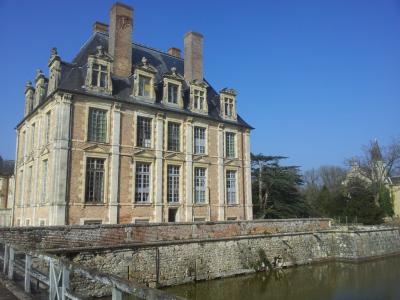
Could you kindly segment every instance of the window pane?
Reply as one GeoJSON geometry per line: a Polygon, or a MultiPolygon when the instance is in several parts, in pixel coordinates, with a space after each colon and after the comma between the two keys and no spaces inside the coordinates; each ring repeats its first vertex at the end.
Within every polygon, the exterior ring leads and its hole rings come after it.
{"type": "Polygon", "coordinates": [[[205,168],[195,168],[195,176],[194,180],[195,192],[195,203],[205,203],[206,195],[206,172],[205,168]]]}
{"type": "Polygon", "coordinates": [[[89,141],[104,142],[106,142],[106,136],[107,124],[106,117],[107,111],[99,109],[90,108],[89,113],[89,118],[88,139],[89,141]]]}
{"type": "Polygon", "coordinates": [[[176,123],[169,122],[168,125],[168,150],[171,151],[180,151],[180,124],[176,123]]]}
{"type": "Polygon", "coordinates": [[[50,132],[51,120],[51,112],[47,112],[49,113],[46,113],[46,126],[45,139],[45,143],[46,145],[49,141],[50,132]]]}
{"type": "Polygon", "coordinates": [[[178,166],[173,166],[169,165],[167,169],[168,176],[167,181],[167,201],[170,202],[179,202],[179,187],[180,181],[179,183],[180,177],[179,179],[180,167],[178,166]]]}
{"type": "Polygon", "coordinates": [[[227,132],[225,136],[226,158],[227,157],[235,157],[235,134],[230,132],[227,132]]]}
{"type": "Polygon", "coordinates": [[[40,201],[43,203],[44,203],[46,199],[47,187],[47,183],[48,165],[48,160],[44,160],[43,162],[42,171],[42,193],[40,201]]]}
{"type": "Polygon", "coordinates": [[[149,97],[150,95],[151,87],[150,82],[151,84],[151,78],[146,76],[140,75],[139,76],[139,90],[138,94],[141,96],[149,97]]]}
{"type": "Polygon", "coordinates": [[[86,173],[86,202],[103,202],[104,196],[104,164],[105,160],[96,158],[87,158],[86,173]]]}
{"type": "Polygon", "coordinates": [[[149,197],[150,191],[150,164],[144,163],[137,163],[136,166],[135,192],[135,201],[138,202],[146,202],[150,201],[149,197]]]}
{"type": "Polygon", "coordinates": [[[205,136],[205,128],[199,127],[195,127],[194,130],[194,145],[195,149],[194,150],[195,154],[204,154],[205,152],[205,147],[206,143],[205,136]]]}
{"type": "Polygon", "coordinates": [[[137,122],[138,120],[137,127],[137,145],[140,147],[144,147],[148,148],[151,147],[151,119],[149,118],[142,117],[138,117],[137,122]]]}
{"type": "Polygon", "coordinates": [[[178,85],[170,83],[168,83],[168,102],[172,103],[177,104],[178,98],[178,85]]]}
{"type": "Polygon", "coordinates": [[[226,174],[226,183],[227,203],[229,204],[235,204],[236,202],[236,172],[234,171],[227,171],[226,174]]]}

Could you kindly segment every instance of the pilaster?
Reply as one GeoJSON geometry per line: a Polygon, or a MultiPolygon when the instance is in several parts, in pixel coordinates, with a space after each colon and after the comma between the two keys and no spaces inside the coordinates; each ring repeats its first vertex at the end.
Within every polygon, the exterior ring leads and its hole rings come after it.
{"type": "Polygon", "coordinates": [[[121,111],[121,104],[115,102],[112,112],[112,126],[111,149],[111,161],[110,180],[109,178],[110,186],[109,211],[109,224],[118,224],[118,198],[119,176],[119,163],[120,145],[121,111]]]}
{"type": "Polygon", "coordinates": [[[49,219],[51,223],[50,225],[64,225],[66,221],[67,190],[68,168],[68,161],[70,142],[70,126],[72,95],[65,93],[57,95],[57,103],[55,107],[56,118],[56,122],[54,138],[54,142],[53,181],[53,195],[48,199],[52,199],[51,205],[52,209],[52,214],[49,219]]]}
{"type": "Polygon", "coordinates": [[[186,181],[185,185],[186,197],[186,216],[185,221],[189,222],[193,221],[192,211],[193,201],[193,162],[193,134],[192,123],[193,119],[188,117],[186,124],[186,152],[185,156],[186,170],[186,181]]]}
{"type": "Polygon", "coordinates": [[[244,156],[244,171],[245,177],[243,183],[244,184],[245,196],[244,202],[245,208],[245,216],[246,220],[252,220],[253,218],[252,192],[251,181],[251,163],[250,130],[248,129],[247,128],[243,134],[244,142],[244,147],[243,151],[245,151],[244,156]]]}
{"type": "Polygon", "coordinates": [[[225,190],[224,177],[225,179],[224,170],[224,125],[220,124],[218,128],[218,158],[217,158],[218,176],[218,220],[221,221],[225,220],[225,190]]]}
{"type": "Polygon", "coordinates": [[[164,114],[160,113],[156,115],[155,134],[156,132],[155,139],[155,172],[154,180],[155,184],[154,200],[155,208],[155,222],[163,222],[163,205],[162,201],[163,197],[162,198],[163,193],[162,189],[163,177],[162,175],[163,171],[163,146],[164,118],[164,114]]]}

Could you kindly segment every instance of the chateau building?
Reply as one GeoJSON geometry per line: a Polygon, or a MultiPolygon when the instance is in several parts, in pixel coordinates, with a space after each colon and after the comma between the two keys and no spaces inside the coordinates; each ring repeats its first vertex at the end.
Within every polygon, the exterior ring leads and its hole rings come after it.
{"type": "Polygon", "coordinates": [[[109,25],[95,22],[91,36],[71,62],[62,61],[55,48],[51,50],[48,78],[38,69],[34,84],[27,82],[25,90],[25,116],[17,127],[17,151],[15,175],[15,201],[13,213],[13,226],[115,223],[177,222],[232,220],[252,220],[252,206],[250,159],[250,127],[236,112],[236,90],[225,88],[217,92],[203,77],[203,35],[189,31],[184,38],[184,58],[178,48],[170,48],[166,53],[132,42],[133,20],[133,8],[117,2],[111,8],[109,25]]]}

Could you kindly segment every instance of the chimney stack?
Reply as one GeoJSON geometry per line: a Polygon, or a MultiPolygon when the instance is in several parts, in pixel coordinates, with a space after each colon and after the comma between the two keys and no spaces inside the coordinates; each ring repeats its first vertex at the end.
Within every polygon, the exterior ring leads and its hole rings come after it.
{"type": "Polygon", "coordinates": [[[178,48],[172,47],[168,49],[167,53],[171,55],[176,57],[181,58],[181,50],[178,48]]]}
{"type": "Polygon", "coordinates": [[[203,81],[203,36],[199,33],[193,32],[189,32],[185,34],[184,41],[184,78],[188,81],[198,80],[199,81],[203,81]]]}
{"type": "Polygon", "coordinates": [[[109,40],[109,53],[113,58],[113,72],[116,76],[127,77],[131,75],[132,63],[132,24],[133,8],[127,5],[117,2],[112,7],[110,13],[109,40]]]}
{"type": "Polygon", "coordinates": [[[108,25],[104,23],[102,23],[98,21],[96,21],[93,25],[93,33],[98,32],[103,32],[107,33],[108,31],[108,25]]]}

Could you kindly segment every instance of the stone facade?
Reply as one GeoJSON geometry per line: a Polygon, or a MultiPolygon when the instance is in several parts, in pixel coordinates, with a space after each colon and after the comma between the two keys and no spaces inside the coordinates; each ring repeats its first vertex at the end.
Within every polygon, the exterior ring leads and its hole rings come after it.
{"type": "Polygon", "coordinates": [[[203,79],[202,35],[189,32],[185,37],[185,59],[179,58],[177,48],[172,55],[132,43],[133,9],[123,4],[117,3],[111,8],[109,32],[106,24],[96,22],[92,36],[71,63],[62,61],[56,49],[52,49],[49,64],[49,80],[38,70],[34,87],[28,81],[25,92],[25,117],[17,127],[16,188],[13,226],[27,226],[102,223],[110,224],[144,222],[176,222],[238,220],[252,220],[250,158],[250,126],[236,115],[236,93],[230,94],[230,102],[225,105],[225,90],[218,93],[203,79]],[[137,166],[144,163],[149,166],[146,185],[146,201],[138,201],[136,196],[143,181],[138,182],[137,166]],[[146,146],[139,144],[139,117],[150,121],[146,146]],[[172,180],[168,170],[171,165],[179,169],[178,183],[174,187],[174,200],[170,199],[172,180]],[[170,127],[172,123],[180,127],[174,141],[179,140],[176,149],[170,148],[170,127]],[[197,152],[195,128],[202,128],[204,143],[201,152],[197,152]],[[101,173],[90,169],[89,162],[92,158],[102,162],[101,173]],[[102,111],[101,124],[90,116],[92,110],[102,111]],[[195,199],[196,185],[201,185],[202,196],[201,201],[195,199]],[[204,170],[201,180],[195,175],[196,167],[204,170]],[[92,132],[101,132],[101,139],[91,138],[92,132]],[[97,197],[95,201],[88,201],[88,195],[93,192],[97,197]]]}

